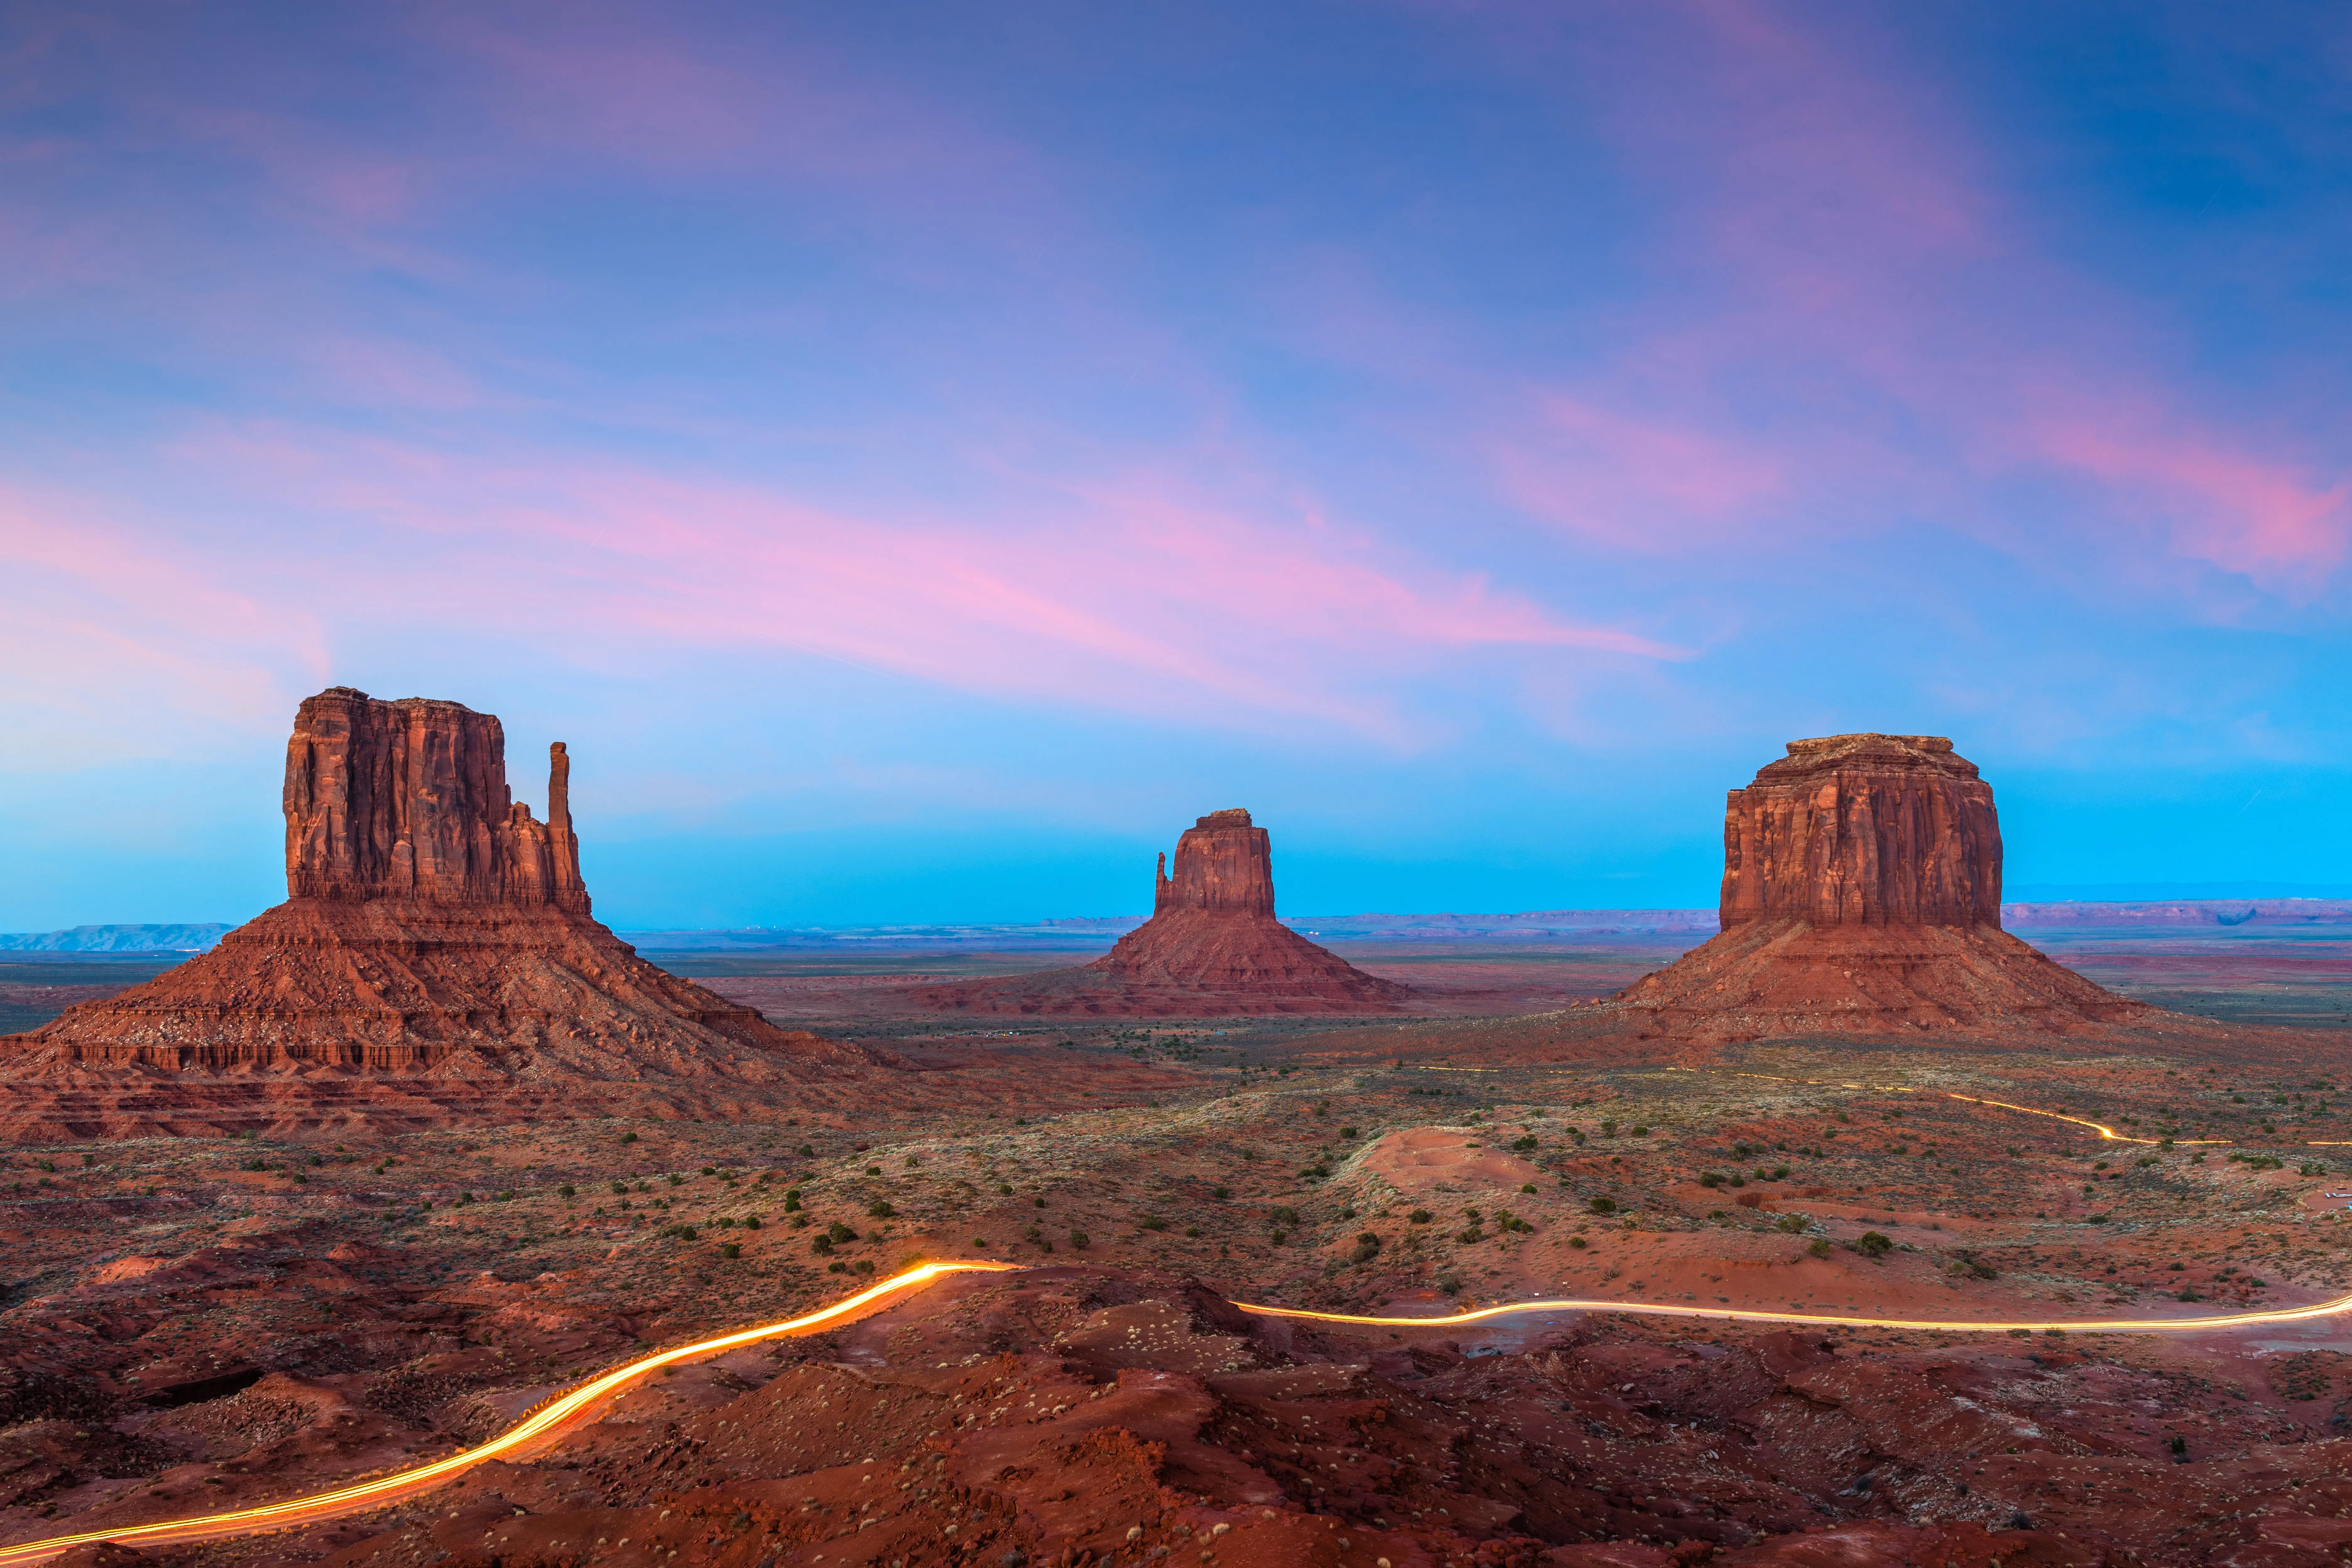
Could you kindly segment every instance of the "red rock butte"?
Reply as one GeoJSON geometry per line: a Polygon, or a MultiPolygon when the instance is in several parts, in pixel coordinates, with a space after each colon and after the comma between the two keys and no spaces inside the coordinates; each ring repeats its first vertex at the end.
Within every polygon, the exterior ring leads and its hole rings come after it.
{"type": "Polygon", "coordinates": [[[2000,929],[2001,844],[1991,789],[1945,738],[1864,733],[1799,741],[1727,798],[1719,935],[1601,1005],[1661,1036],[1706,1041],[1826,1034],[2014,1029],[2067,1034],[2143,1016],[2151,1010],[2105,990],[2000,929]]]}
{"type": "Polygon", "coordinates": [[[510,796],[499,720],[454,702],[415,698],[386,701],[336,687],[302,702],[289,742],[284,793],[289,900],[225,935],[216,948],[120,995],[75,1006],[34,1033],[0,1041],[0,1071],[12,1079],[84,1083],[112,1109],[92,1111],[108,1129],[147,1124],[123,1112],[126,1084],[177,1085],[178,1124],[199,1120],[200,1081],[352,1076],[415,1082],[441,1101],[526,1089],[550,1101],[539,1113],[564,1114],[592,1084],[759,1089],[869,1068],[882,1059],[859,1048],[775,1028],[758,1014],[656,968],[592,918],[569,807],[569,758],[562,742],[551,746],[547,821],[510,796]]]}
{"type": "Polygon", "coordinates": [[[1048,1016],[1212,1016],[1264,1014],[1386,1013],[1399,1011],[1414,994],[1409,987],[1362,972],[1276,919],[1269,835],[1244,810],[1228,808],[1202,817],[1179,837],[1171,875],[1164,854],[1155,877],[1154,915],[1118,941],[1105,957],[1084,967],[922,989],[913,994],[916,1005],[932,1009],[1048,1016]]]}

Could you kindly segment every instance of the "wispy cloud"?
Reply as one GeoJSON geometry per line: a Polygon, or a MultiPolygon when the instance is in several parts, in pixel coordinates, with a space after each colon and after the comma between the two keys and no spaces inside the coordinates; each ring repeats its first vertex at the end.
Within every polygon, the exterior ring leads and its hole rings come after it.
{"type": "Polygon", "coordinates": [[[374,554],[385,525],[404,536],[358,601],[344,590],[346,614],[430,613],[458,622],[599,626],[601,637],[717,647],[790,649],[845,659],[977,692],[1261,731],[1303,719],[1410,746],[1443,728],[1392,689],[1397,679],[1483,649],[1550,649],[1669,661],[1686,652],[1633,626],[1584,623],[1262,495],[1210,494],[1179,475],[1131,468],[1081,480],[1062,474],[995,496],[983,514],[864,516],[738,481],[687,478],[577,454],[455,452],[280,427],[219,428],[184,447],[183,457],[283,508],[363,521],[374,554]]]}

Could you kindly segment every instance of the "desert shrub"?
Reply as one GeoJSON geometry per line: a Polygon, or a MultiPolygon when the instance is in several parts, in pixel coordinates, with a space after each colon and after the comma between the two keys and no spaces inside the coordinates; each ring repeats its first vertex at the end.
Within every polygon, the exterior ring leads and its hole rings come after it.
{"type": "Polygon", "coordinates": [[[898,1211],[887,1200],[877,1199],[869,1205],[866,1211],[870,1217],[880,1218],[887,1218],[896,1217],[898,1211]]]}
{"type": "Polygon", "coordinates": [[[1271,1209],[1269,1216],[1272,1223],[1278,1226],[1294,1226],[1298,1223],[1299,1215],[1296,1209],[1288,1206],[1277,1205],[1271,1209]]]}
{"type": "Polygon", "coordinates": [[[1214,1201],[1221,1203],[1230,1201],[1230,1188],[1224,1185],[1217,1185],[1213,1188],[1212,1194],[1214,1201]]]}
{"type": "Polygon", "coordinates": [[[1589,1200],[1588,1205],[1591,1212],[1597,1214],[1611,1214],[1616,1212],[1617,1205],[1613,1198],[1604,1194],[1594,1196],[1589,1200]]]}
{"type": "Polygon", "coordinates": [[[1534,1194],[1538,1190],[1533,1184],[1523,1184],[1519,1190],[1524,1194],[1534,1194]]]}
{"type": "Polygon", "coordinates": [[[722,1258],[730,1259],[740,1258],[741,1251],[740,1244],[733,1242],[722,1244],[719,1249],[722,1258]]]}
{"type": "Polygon", "coordinates": [[[1378,1254],[1381,1247],[1381,1237],[1375,1233],[1368,1231],[1358,1235],[1351,1260],[1359,1264],[1370,1261],[1378,1254]]]}
{"type": "Polygon", "coordinates": [[[639,1135],[634,1131],[630,1131],[624,1134],[620,1140],[623,1144],[632,1143],[639,1141],[639,1135]]]}
{"type": "Polygon", "coordinates": [[[1792,1234],[1801,1233],[1809,1223],[1805,1215],[1792,1213],[1781,1215],[1775,1223],[1775,1229],[1781,1232],[1792,1234]]]}
{"type": "Polygon", "coordinates": [[[609,1184],[610,1191],[616,1195],[626,1194],[629,1190],[628,1184],[623,1181],[615,1180],[609,1184]]]}
{"type": "Polygon", "coordinates": [[[1069,1234],[1069,1244],[1073,1249],[1083,1250],[1089,1247],[1089,1237],[1086,1232],[1073,1228],[1069,1234]]]}
{"type": "Polygon", "coordinates": [[[1878,1258],[1892,1249],[1894,1244],[1891,1238],[1872,1229],[1865,1232],[1852,1244],[1853,1249],[1866,1258],[1878,1258]]]}
{"type": "Polygon", "coordinates": [[[1485,1239],[1485,1234],[1479,1223],[1474,1221],[1471,1225],[1455,1234],[1454,1240],[1464,1243],[1475,1243],[1485,1239]]]}
{"type": "Polygon", "coordinates": [[[836,1244],[844,1244],[859,1240],[858,1233],[845,1223],[836,1220],[827,1226],[827,1235],[836,1244]]]}
{"type": "Polygon", "coordinates": [[[834,1252],[835,1245],[829,1234],[819,1234],[811,1239],[811,1251],[819,1256],[829,1255],[834,1252]]]}
{"type": "Polygon", "coordinates": [[[1139,1230],[1154,1232],[1164,1232],[1167,1228],[1167,1223],[1165,1219],[1156,1215],[1147,1213],[1138,1215],[1134,1222],[1139,1230]]]}
{"type": "Polygon", "coordinates": [[[1702,1173],[1698,1178],[1700,1184],[1704,1187],[1711,1189],[1722,1186],[1725,1182],[1724,1176],[1718,1173],[1709,1171],[1702,1173]]]}
{"type": "Polygon", "coordinates": [[[1427,1225],[1434,1219],[1432,1212],[1425,1209],[1415,1209],[1408,1215],[1409,1223],[1416,1225],[1427,1225]]]}
{"type": "Polygon", "coordinates": [[[742,1226],[747,1229],[757,1230],[762,1227],[761,1218],[755,1215],[745,1217],[741,1222],[742,1226]]]}
{"type": "Polygon", "coordinates": [[[1344,1140],[1353,1140],[1359,1135],[1358,1129],[1352,1125],[1343,1125],[1339,1130],[1339,1136],[1344,1140]]]}
{"type": "Polygon", "coordinates": [[[1580,1250],[1586,1248],[1588,1245],[1586,1238],[1580,1236],[1572,1236],[1569,1240],[1570,1248],[1580,1250]]]}
{"type": "Polygon", "coordinates": [[[783,1209],[787,1214],[799,1212],[803,1207],[799,1188],[787,1189],[784,1195],[783,1209]]]}
{"type": "Polygon", "coordinates": [[[1538,1140],[1534,1134],[1526,1134],[1511,1142],[1508,1147],[1515,1151],[1523,1152],[1533,1151],[1538,1147],[1538,1140]]]}
{"type": "Polygon", "coordinates": [[[1198,1226],[1192,1226],[1186,1227],[1183,1233],[1187,1238],[1199,1238],[1202,1233],[1198,1226]]]}
{"type": "Polygon", "coordinates": [[[1832,1249],[1831,1244],[1826,1238],[1817,1238],[1809,1245],[1807,1250],[1810,1255],[1817,1258],[1826,1258],[1832,1249]]]}

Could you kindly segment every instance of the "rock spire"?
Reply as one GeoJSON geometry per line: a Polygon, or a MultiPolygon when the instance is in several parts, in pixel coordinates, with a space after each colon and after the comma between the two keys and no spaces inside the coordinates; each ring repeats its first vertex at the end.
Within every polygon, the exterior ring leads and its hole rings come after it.
{"type": "Polygon", "coordinates": [[[1294,1013],[1398,1012],[1414,994],[1409,987],[1362,972],[1276,919],[1269,835],[1244,809],[1211,812],[1180,835],[1171,869],[1164,854],[1154,877],[1154,914],[1092,965],[920,990],[913,994],[917,1005],[936,1009],[1049,1015],[1204,1016],[1294,1013]]]}

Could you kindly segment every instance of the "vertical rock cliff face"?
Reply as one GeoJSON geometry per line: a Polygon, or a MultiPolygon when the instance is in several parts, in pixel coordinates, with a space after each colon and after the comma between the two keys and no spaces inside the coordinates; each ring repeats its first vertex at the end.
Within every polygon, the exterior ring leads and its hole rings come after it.
{"type": "Polygon", "coordinates": [[[1202,817],[1180,837],[1175,855],[1175,875],[1167,876],[1164,862],[1156,885],[1155,915],[1181,910],[1226,911],[1273,917],[1274,900],[1269,837],[1265,829],[1254,826],[1246,809],[1226,809],[1202,817]]]}
{"type": "Polygon", "coordinates": [[[1789,742],[1787,756],[1762,768],[1750,786],[1728,793],[1720,921],[1724,930],[1758,919],[1794,919],[1822,926],[1848,924],[1999,925],[2002,847],[1990,788],[1943,737],[1857,734],[1789,742]]]}
{"type": "Polygon", "coordinates": [[[911,1000],[930,1009],[1054,1016],[1204,1016],[1292,1013],[1394,1012],[1413,996],[1409,987],[1364,973],[1276,920],[1269,836],[1244,810],[1228,808],[1202,817],[1179,837],[1171,876],[1164,855],[1155,877],[1155,913],[1095,963],[1079,968],[919,990],[911,1000]]]}
{"type": "Polygon", "coordinates": [[[583,915],[590,912],[568,812],[568,756],[562,742],[551,746],[548,822],[534,821],[528,805],[515,803],[506,776],[503,730],[498,719],[453,702],[423,699],[380,701],[350,688],[334,688],[302,702],[288,748],[284,795],[289,896],[350,901],[397,897],[446,905],[545,904],[583,915]]]}
{"type": "Polygon", "coordinates": [[[302,702],[288,748],[284,796],[289,900],[225,935],[217,947],[143,986],[74,1008],[0,1052],[0,1068],[12,1076],[126,1068],[202,1074],[321,1068],[569,1084],[579,1113],[596,1114],[592,1084],[782,1085],[812,1068],[863,1068],[881,1061],[871,1052],[777,1029],[757,1014],[647,963],[592,918],[569,807],[569,756],[561,742],[551,746],[547,822],[510,798],[499,720],[454,702],[420,699],[383,701],[338,687],[302,702]]]}
{"type": "Polygon", "coordinates": [[[1713,1041],[1807,1035],[2023,1028],[2061,1033],[2143,1016],[2148,1009],[2107,992],[1999,929],[2002,849],[1991,790],[1945,738],[1864,733],[1799,741],[1727,798],[1719,936],[1601,1005],[1660,1036],[1713,1041]]]}

